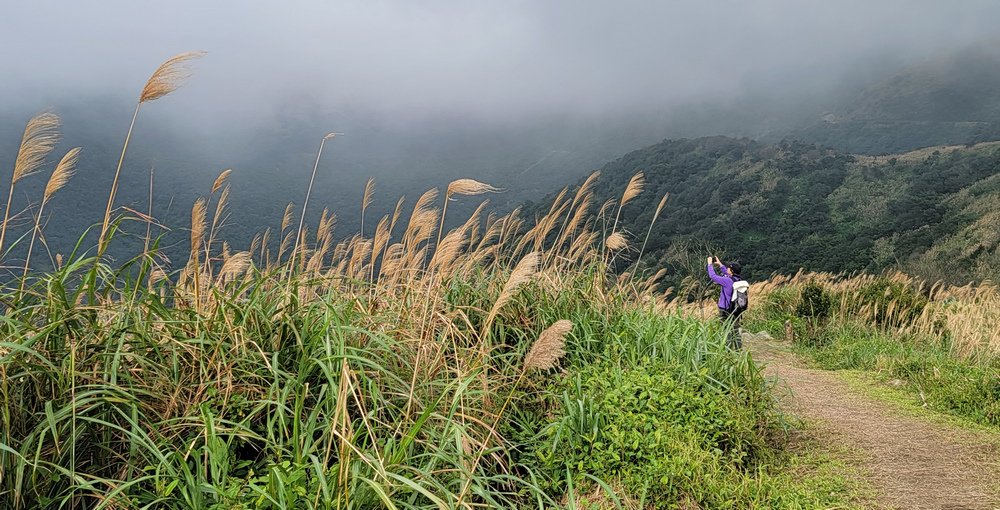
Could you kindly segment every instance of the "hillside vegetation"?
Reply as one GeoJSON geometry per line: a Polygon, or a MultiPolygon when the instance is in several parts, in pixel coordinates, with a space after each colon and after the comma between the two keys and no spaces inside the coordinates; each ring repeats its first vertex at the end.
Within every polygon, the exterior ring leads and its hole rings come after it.
{"type": "MultiPolygon", "coordinates": [[[[360,233],[342,242],[333,237],[334,216],[324,209],[317,224],[308,224],[289,207],[275,232],[266,231],[244,250],[225,242],[231,171],[224,171],[191,207],[186,260],[169,262],[160,251],[161,239],[151,234],[154,218],[117,207],[113,190],[95,246],[82,241],[74,252],[49,259],[52,269],[35,270],[32,255],[43,257],[45,207],[74,175],[77,151],[72,149],[51,169],[45,162],[58,136],[58,117],[43,113],[26,126],[10,192],[25,176],[44,171],[49,180],[25,230],[8,209],[0,229],[0,254],[12,277],[0,284],[0,500],[5,508],[187,508],[191,509],[392,508],[745,508],[749,507],[812,508],[850,504],[850,485],[838,474],[811,468],[810,458],[782,452],[785,422],[774,406],[769,387],[749,355],[727,350],[719,323],[705,323],[657,300],[655,279],[617,278],[608,266],[634,242],[611,228],[588,190],[560,197],[536,223],[526,224],[517,213],[486,216],[482,205],[456,228],[443,231],[450,202],[496,190],[471,178],[452,181],[442,194],[431,188],[412,204],[377,219],[371,238],[360,233]],[[139,249],[118,264],[106,255],[123,240],[139,249]],[[9,246],[26,244],[26,259],[11,259],[9,246]]],[[[642,188],[634,183],[626,189],[615,214],[632,207],[642,188]]],[[[372,203],[372,188],[362,196],[362,212],[372,203]]]]}
{"type": "Polygon", "coordinates": [[[1000,311],[1000,289],[990,283],[957,287],[938,284],[931,285],[897,272],[881,276],[861,275],[847,278],[824,274],[800,274],[793,277],[779,277],[755,284],[752,289],[758,305],[747,316],[745,326],[750,329],[768,331],[776,337],[792,336],[796,347],[825,368],[859,370],[873,374],[877,380],[904,391],[908,399],[925,408],[954,415],[987,427],[1000,427],[1000,331],[995,327],[1000,311]]]}
{"type": "MultiPolygon", "coordinates": [[[[726,349],[722,324],[698,318],[698,302],[664,299],[659,272],[623,271],[644,253],[668,265],[672,279],[694,255],[699,261],[688,276],[703,280],[700,251],[711,244],[738,249],[758,271],[800,266],[879,268],[897,256],[932,269],[937,257],[955,257],[961,241],[924,242],[938,234],[962,235],[957,225],[987,237],[987,225],[970,221],[994,192],[989,172],[997,153],[993,146],[870,161],[797,143],[770,146],[726,137],[668,142],[633,153],[529,213],[490,214],[476,198],[499,190],[478,180],[460,178],[380,215],[373,210],[374,184],[369,180],[361,195],[359,232],[346,238],[334,235],[335,216],[311,195],[325,145],[337,134],[322,136],[301,207],[290,205],[246,246],[225,241],[231,215],[232,170],[222,171],[196,198],[183,228],[184,246],[167,249],[152,197],[143,208],[123,207],[118,192],[130,167],[108,168],[109,195],[72,252],[50,252],[46,224],[77,170],[79,147],[50,162],[59,138],[59,117],[47,112],[28,121],[14,160],[0,235],[0,495],[2,508],[369,509],[576,508],[858,508],[858,482],[815,453],[790,447],[787,421],[752,354],[726,349]],[[24,207],[12,197],[27,190],[32,196],[24,207]],[[45,187],[24,187],[32,175],[45,187]]],[[[932,396],[964,416],[995,425],[995,387],[979,392],[958,383],[995,374],[995,338],[982,333],[991,316],[951,312],[996,299],[988,291],[893,291],[893,284],[862,291],[828,277],[815,300],[795,282],[758,294],[757,322],[772,330],[787,319],[809,349],[857,349],[873,342],[828,341],[844,323],[828,317],[857,315],[880,322],[879,335],[907,334],[902,345],[932,349],[953,366],[932,396]],[[816,316],[816,305],[839,300],[838,313],[816,316]],[[851,309],[857,294],[871,299],[851,309]]],[[[134,113],[178,88],[189,53],[170,59],[153,74],[140,96],[134,113]]],[[[994,245],[966,254],[971,275],[996,251],[994,245]]],[[[905,365],[921,367],[923,385],[938,371],[907,354],[905,365]]],[[[896,337],[884,336],[875,345],[890,346],[896,337]]]]}
{"type": "MultiPolygon", "coordinates": [[[[602,168],[593,185],[598,200],[615,200],[615,190],[623,188],[637,171],[643,174],[647,192],[636,199],[635,206],[622,211],[620,222],[626,231],[643,238],[661,198],[670,194],[650,232],[642,266],[669,269],[667,281],[679,286],[683,275],[696,274],[707,252],[720,252],[743,263],[751,279],[764,279],[774,272],[793,274],[800,269],[831,272],[880,271],[894,266],[928,279],[958,282],[991,277],[1000,259],[994,225],[1000,202],[1000,183],[995,175],[1000,165],[1000,148],[997,144],[927,149],[904,155],[884,157],[861,157],[794,141],[769,145],[745,139],[713,137],[690,140],[670,140],[630,153],[602,168]]],[[[639,253],[633,252],[624,258],[633,261],[639,253]]]]}
{"type": "MultiPolygon", "coordinates": [[[[348,135],[335,143],[313,185],[330,204],[351,204],[370,176],[377,180],[382,193],[370,209],[381,214],[392,208],[391,197],[416,195],[426,187],[443,186],[456,178],[469,177],[504,187],[507,193],[492,198],[497,209],[507,212],[528,199],[537,199],[628,151],[663,139],[719,134],[748,136],[775,143],[787,137],[852,153],[889,154],[923,147],[1000,139],[1000,48],[978,45],[904,68],[892,63],[873,70],[858,62],[858,76],[821,89],[795,90],[805,85],[780,87],[663,110],[605,112],[598,116],[578,114],[532,116],[513,123],[446,115],[412,118],[314,102],[298,95],[274,106],[273,116],[264,108],[248,109],[240,120],[220,119],[207,126],[161,105],[144,111],[136,124],[120,183],[119,204],[146,213],[150,191],[156,200],[156,217],[167,227],[185,222],[186,208],[224,167],[237,169],[230,205],[234,214],[226,234],[230,241],[246,245],[264,225],[272,226],[288,202],[300,200],[319,137],[333,128],[348,135]]],[[[0,107],[0,163],[14,161],[23,124],[39,109],[54,106],[66,123],[63,129],[65,147],[83,146],[78,168],[88,178],[71,181],[61,199],[51,202],[47,241],[55,252],[68,252],[95,217],[103,212],[102,192],[110,187],[120,152],[119,132],[127,127],[133,105],[124,97],[98,94],[35,102],[6,101],[0,107]]],[[[18,210],[27,207],[45,184],[37,179],[24,179],[12,199],[18,210]]],[[[360,230],[359,208],[338,207],[338,222],[347,233],[360,230]]],[[[183,259],[183,232],[166,232],[164,250],[173,258],[183,259]]],[[[114,245],[110,254],[126,259],[136,246],[114,245]]],[[[10,175],[0,172],[0,186],[7,190],[10,175]]],[[[307,211],[310,222],[318,222],[320,211],[307,211]]],[[[670,190],[677,195],[698,192],[674,187],[670,190]]]]}

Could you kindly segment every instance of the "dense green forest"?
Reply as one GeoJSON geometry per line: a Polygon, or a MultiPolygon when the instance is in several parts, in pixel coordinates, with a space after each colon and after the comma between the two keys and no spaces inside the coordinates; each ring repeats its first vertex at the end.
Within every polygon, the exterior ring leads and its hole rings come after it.
{"type": "Polygon", "coordinates": [[[652,229],[642,262],[649,268],[667,267],[675,276],[703,263],[705,253],[714,252],[742,262],[752,278],[763,278],[775,272],[790,273],[799,270],[839,272],[878,271],[894,265],[928,278],[959,281],[989,277],[998,258],[995,229],[1000,182],[995,175],[1000,163],[1000,145],[991,142],[967,147],[932,148],[901,155],[876,157],[858,156],[793,141],[770,145],[746,139],[712,137],[695,139],[669,140],[628,154],[602,168],[594,188],[601,201],[618,197],[635,172],[644,172],[646,190],[623,208],[619,228],[626,231],[637,253],[661,196],[671,194],[652,229]]]}

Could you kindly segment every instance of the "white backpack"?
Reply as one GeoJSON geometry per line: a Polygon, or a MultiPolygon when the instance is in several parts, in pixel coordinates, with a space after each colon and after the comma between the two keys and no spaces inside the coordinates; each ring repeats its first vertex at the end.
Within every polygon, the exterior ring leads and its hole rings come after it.
{"type": "Polygon", "coordinates": [[[730,313],[734,316],[738,317],[740,315],[748,308],[749,292],[750,283],[744,280],[734,281],[730,305],[730,313]]]}

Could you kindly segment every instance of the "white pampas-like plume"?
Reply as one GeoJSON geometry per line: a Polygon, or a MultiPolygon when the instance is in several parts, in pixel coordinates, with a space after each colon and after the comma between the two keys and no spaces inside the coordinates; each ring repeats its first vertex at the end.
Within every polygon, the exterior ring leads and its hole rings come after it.
{"type": "Polygon", "coordinates": [[[559,320],[541,333],[525,357],[522,369],[526,371],[531,369],[546,370],[551,369],[565,353],[565,336],[573,327],[573,323],[568,320],[559,320]]]}

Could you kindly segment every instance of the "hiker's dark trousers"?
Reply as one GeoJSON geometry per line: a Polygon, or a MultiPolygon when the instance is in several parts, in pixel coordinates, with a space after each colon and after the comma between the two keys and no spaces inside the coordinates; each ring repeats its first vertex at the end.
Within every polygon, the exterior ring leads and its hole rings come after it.
{"type": "Polygon", "coordinates": [[[728,328],[727,346],[732,349],[738,351],[742,349],[742,340],[740,332],[740,317],[725,309],[719,308],[719,315],[720,319],[723,323],[724,327],[728,328]]]}

